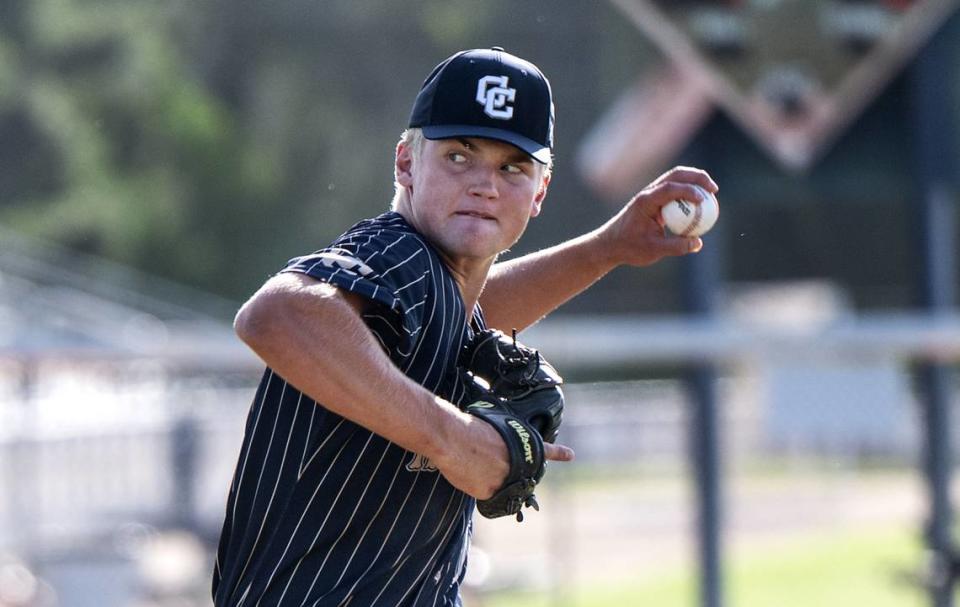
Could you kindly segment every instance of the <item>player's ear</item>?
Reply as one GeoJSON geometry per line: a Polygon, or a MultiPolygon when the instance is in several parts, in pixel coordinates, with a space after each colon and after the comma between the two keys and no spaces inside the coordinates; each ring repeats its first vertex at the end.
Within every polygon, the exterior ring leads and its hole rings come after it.
{"type": "Polygon", "coordinates": [[[408,187],[412,185],[412,177],[413,151],[410,146],[402,143],[397,143],[395,159],[395,179],[401,186],[408,187]]]}
{"type": "Polygon", "coordinates": [[[543,201],[545,198],[550,181],[550,175],[545,173],[541,179],[540,186],[534,198],[531,213],[531,217],[535,217],[539,215],[541,211],[543,201]]]}

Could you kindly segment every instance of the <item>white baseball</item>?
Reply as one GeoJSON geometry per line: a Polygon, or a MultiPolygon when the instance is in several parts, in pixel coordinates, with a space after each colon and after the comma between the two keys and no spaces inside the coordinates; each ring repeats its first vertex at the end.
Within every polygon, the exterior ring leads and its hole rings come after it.
{"type": "Polygon", "coordinates": [[[717,199],[709,192],[699,186],[693,185],[703,195],[704,201],[700,203],[682,200],[674,200],[663,207],[661,213],[665,223],[669,230],[676,235],[687,237],[694,237],[703,235],[712,228],[719,216],[719,207],[717,199]]]}

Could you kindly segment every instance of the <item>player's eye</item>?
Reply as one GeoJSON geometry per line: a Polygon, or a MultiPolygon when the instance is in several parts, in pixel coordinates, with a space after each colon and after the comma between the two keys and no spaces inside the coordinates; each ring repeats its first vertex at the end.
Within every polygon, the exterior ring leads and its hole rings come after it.
{"type": "Polygon", "coordinates": [[[452,162],[457,163],[461,163],[466,162],[467,159],[465,155],[459,152],[449,152],[448,157],[452,162]]]}
{"type": "Polygon", "coordinates": [[[525,173],[524,167],[521,165],[512,163],[510,164],[505,164],[502,168],[506,173],[514,175],[519,175],[525,173]]]}

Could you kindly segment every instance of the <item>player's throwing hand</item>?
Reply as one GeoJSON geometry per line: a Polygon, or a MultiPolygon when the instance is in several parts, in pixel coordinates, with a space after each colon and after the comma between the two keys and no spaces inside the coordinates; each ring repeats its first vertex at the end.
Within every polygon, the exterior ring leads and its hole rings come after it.
{"type": "Polygon", "coordinates": [[[677,199],[700,201],[701,195],[694,186],[698,186],[715,195],[719,188],[707,172],[695,168],[679,166],[669,170],[639,192],[612,218],[601,229],[601,234],[618,263],[639,266],[651,265],[666,256],[677,256],[699,252],[704,242],[698,237],[687,238],[671,235],[666,231],[661,213],[664,206],[677,199]]]}

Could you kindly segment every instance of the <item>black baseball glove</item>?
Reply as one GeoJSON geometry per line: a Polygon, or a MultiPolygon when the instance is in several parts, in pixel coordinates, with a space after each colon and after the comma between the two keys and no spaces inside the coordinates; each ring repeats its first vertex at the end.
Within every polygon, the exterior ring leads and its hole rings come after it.
{"type": "Polygon", "coordinates": [[[508,337],[499,331],[488,329],[477,334],[464,349],[459,362],[473,380],[467,383],[475,391],[474,400],[495,397],[508,402],[523,419],[537,429],[545,442],[552,442],[556,439],[562,420],[564,397],[560,386],[563,380],[553,366],[541,357],[538,351],[527,347],[516,340],[516,336],[508,337]]]}
{"type": "Polygon", "coordinates": [[[510,458],[510,470],[501,488],[490,499],[478,501],[478,509],[484,517],[493,518],[514,514],[522,522],[522,507],[539,508],[533,493],[545,470],[543,441],[555,441],[561,423],[564,400],[560,386],[562,379],[553,367],[535,351],[494,329],[478,333],[465,348],[460,360],[470,394],[463,402],[469,403],[464,410],[491,424],[506,442],[510,458]]]}

